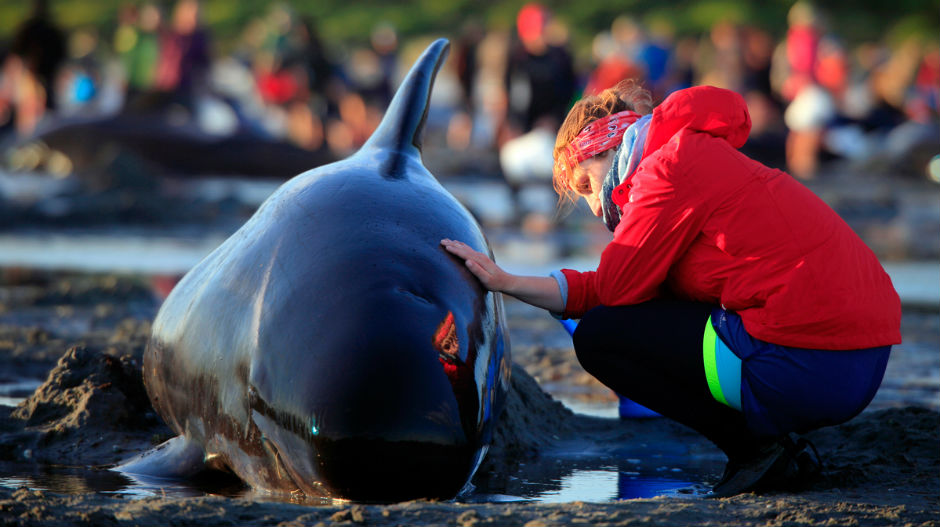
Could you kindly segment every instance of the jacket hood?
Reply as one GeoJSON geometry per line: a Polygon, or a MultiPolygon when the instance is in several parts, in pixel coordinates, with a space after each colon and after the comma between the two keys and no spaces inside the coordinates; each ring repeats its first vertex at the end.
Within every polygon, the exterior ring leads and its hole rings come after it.
{"type": "Polygon", "coordinates": [[[745,144],[751,127],[751,122],[744,99],[741,95],[730,90],[709,86],[700,86],[677,91],[668,96],[653,112],[648,135],[644,149],[646,155],[656,151],[678,132],[686,128],[724,139],[735,148],[739,148],[745,144]]]}

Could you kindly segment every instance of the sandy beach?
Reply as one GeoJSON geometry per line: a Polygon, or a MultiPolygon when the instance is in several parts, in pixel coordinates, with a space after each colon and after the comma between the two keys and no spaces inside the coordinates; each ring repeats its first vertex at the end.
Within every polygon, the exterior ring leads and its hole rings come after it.
{"type": "MultiPolygon", "coordinates": [[[[940,157],[938,153],[936,21],[914,4],[844,8],[738,2],[680,2],[652,5],[478,5],[450,3],[364,6],[245,4],[180,0],[158,6],[67,2],[51,11],[43,1],[4,4],[0,83],[0,526],[351,526],[940,526],[940,157]],[[601,252],[640,266],[596,275],[639,277],[636,296],[590,295],[574,283],[568,308],[595,296],[615,305],[669,292],[757,314],[767,340],[835,348],[895,334],[872,317],[895,302],[875,257],[902,298],[901,343],[893,347],[882,385],[869,406],[851,421],[807,433],[822,470],[788,487],[718,499],[708,497],[727,465],[724,453],[697,432],[661,416],[620,417],[618,396],[580,367],[569,333],[548,313],[507,296],[502,306],[474,282],[529,298],[548,298],[536,281],[492,280],[450,264],[446,235],[475,246],[511,273],[544,276],[558,268],[596,269],[601,252]],[[119,465],[176,437],[175,428],[187,436],[144,462],[196,476],[183,480],[125,474],[119,465]],[[331,492],[370,497],[448,495],[469,479],[454,499],[377,503],[304,495],[331,492]],[[854,339],[843,339],[841,311],[873,323],[854,339]],[[610,200],[628,217],[611,244],[610,200]],[[810,198],[806,189],[820,197],[846,225],[810,198]],[[565,211],[565,187],[578,203],[565,211]],[[150,338],[146,379],[140,370],[150,338]],[[651,116],[647,107],[671,94],[651,116]],[[759,168],[750,159],[793,175],[759,168]]],[[[708,356],[709,386],[719,400],[732,365],[708,356]],[[714,361],[720,363],[723,387],[715,391],[714,361]]],[[[657,381],[651,373],[623,391],[657,381]]]]}
{"type": "MultiPolygon", "coordinates": [[[[225,476],[185,483],[134,481],[107,468],[173,437],[152,408],[141,383],[140,363],[155,314],[175,280],[242,222],[250,206],[209,207],[199,200],[175,207],[214,211],[212,217],[186,217],[156,227],[133,203],[120,214],[147,220],[132,228],[109,216],[80,232],[47,225],[43,231],[6,232],[0,246],[0,525],[352,525],[570,525],[939,525],[940,521],[940,323],[936,285],[938,188],[925,181],[847,169],[809,183],[870,245],[888,269],[904,303],[902,322],[903,344],[894,347],[882,386],[869,408],[851,422],[809,433],[825,464],[822,477],[803,488],[716,500],[703,498],[723,470],[724,457],[714,446],[688,429],[662,418],[621,420],[616,417],[616,396],[579,367],[567,332],[548,314],[507,297],[506,310],[514,365],[510,397],[486,459],[467,490],[455,500],[371,504],[260,494],[225,476]]],[[[495,182],[444,181],[483,222],[501,264],[524,265],[531,273],[564,260],[589,264],[605,242],[587,218],[570,216],[561,232],[495,225],[475,199],[491,198],[495,182]]],[[[76,195],[78,212],[94,208],[76,195]]]]}
{"type": "Polygon", "coordinates": [[[4,365],[3,382],[47,376],[37,390],[21,389],[19,406],[0,406],[0,461],[5,475],[0,482],[0,522],[4,525],[150,525],[154,524],[377,525],[566,525],[576,523],[611,525],[940,525],[940,414],[937,410],[938,387],[910,375],[912,369],[936,366],[938,312],[913,309],[904,311],[904,344],[895,349],[882,391],[870,409],[848,423],[809,434],[826,462],[823,477],[803,490],[711,500],[702,496],[721,473],[721,453],[696,434],[665,419],[621,420],[575,414],[541,388],[546,385],[567,401],[609,406],[613,395],[577,367],[566,333],[553,319],[514,301],[506,302],[514,354],[513,389],[491,450],[473,482],[478,490],[448,502],[417,501],[386,505],[320,501],[291,502],[289,496],[259,495],[228,481],[142,489],[106,467],[169,438],[171,433],[154,413],[141,385],[139,363],[159,299],[152,294],[152,280],[140,276],[50,273],[6,270],[0,283],[0,360],[4,365]],[[552,502],[520,498],[519,481],[559,481],[568,470],[556,460],[574,457],[614,460],[627,457],[639,465],[679,463],[689,484],[663,496],[640,499],[552,502]]]}

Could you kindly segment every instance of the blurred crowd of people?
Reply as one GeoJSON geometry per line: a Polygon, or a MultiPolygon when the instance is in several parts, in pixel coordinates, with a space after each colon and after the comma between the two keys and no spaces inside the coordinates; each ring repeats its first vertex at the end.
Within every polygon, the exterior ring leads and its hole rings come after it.
{"type": "MultiPolygon", "coordinates": [[[[802,178],[812,178],[827,155],[865,160],[879,152],[901,155],[937,137],[940,90],[940,46],[937,41],[865,42],[851,48],[828,28],[824,14],[801,0],[790,9],[787,34],[778,36],[758,27],[719,21],[704,36],[677,36],[665,21],[645,26],[625,13],[594,37],[589,58],[574,55],[569,28],[545,6],[533,3],[519,10],[513,29],[493,29],[471,20],[451,36],[454,52],[435,90],[435,117],[428,120],[442,132],[430,138],[455,151],[498,151],[507,179],[539,178],[550,174],[554,134],[572,102],[585,93],[596,93],[627,77],[637,78],[660,100],[677,89],[705,83],[734,90],[745,96],[753,122],[748,154],[802,178]]],[[[231,53],[219,54],[201,18],[199,0],[179,0],[166,13],[158,2],[129,3],[120,8],[115,33],[101,36],[93,27],[66,33],[59,28],[45,0],[35,0],[30,14],[0,53],[0,135],[29,136],[43,120],[75,115],[90,116],[145,109],[174,109],[181,123],[190,119],[210,133],[229,133],[236,128],[280,138],[305,149],[330,151],[338,159],[358,149],[376,127],[412,57],[392,25],[382,23],[371,29],[369,44],[357,47],[321,39],[317,21],[298,14],[286,4],[274,4],[266,14],[249,22],[231,53]]]]}

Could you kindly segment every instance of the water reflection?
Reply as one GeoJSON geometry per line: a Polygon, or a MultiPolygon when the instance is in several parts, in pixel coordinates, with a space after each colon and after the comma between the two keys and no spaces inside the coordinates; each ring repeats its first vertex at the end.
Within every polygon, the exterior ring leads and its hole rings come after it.
{"type": "Polygon", "coordinates": [[[245,494],[248,490],[238,479],[223,473],[213,473],[212,475],[183,482],[157,479],[143,480],[104,468],[90,467],[73,467],[20,463],[0,462],[0,487],[14,489],[23,487],[63,494],[87,494],[91,493],[106,494],[135,499],[154,497],[195,497],[211,495],[230,497],[238,497],[245,494]]]}
{"type": "Polygon", "coordinates": [[[512,467],[506,474],[484,475],[475,479],[476,490],[461,501],[481,502],[508,501],[512,499],[544,503],[560,503],[578,501],[598,503],[661,496],[696,496],[705,494],[709,489],[705,481],[720,473],[722,462],[718,457],[684,456],[656,456],[641,458],[626,457],[616,458],[605,455],[595,457],[588,453],[577,457],[543,457],[533,462],[512,467]]]}
{"type": "Polygon", "coordinates": [[[32,394],[40,385],[42,381],[35,379],[24,379],[14,380],[0,379],[0,406],[16,406],[32,394]]]}
{"type": "Polygon", "coordinates": [[[650,498],[660,496],[694,495],[699,497],[710,491],[710,487],[701,482],[687,481],[683,479],[675,479],[667,477],[659,478],[636,475],[629,472],[619,472],[618,477],[618,499],[622,500],[644,498],[650,498]]]}
{"type": "MultiPolygon", "coordinates": [[[[475,489],[457,500],[462,502],[483,503],[522,501],[545,503],[559,503],[576,501],[603,502],[660,496],[701,495],[708,491],[703,481],[707,472],[718,470],[715,463],[701,458],[682,459],[672,458],[634,459],[575,458],[544,457],[527,464],[519,464],[505,474],[485,476],[474,480],[475,489]],[[682,461],[692,461],[680,466],[682,461]]],[[[0,487],[14,489],[23,487],[63,494],[85,494],[94,493],[128,499],[216,496],[264,501],[297,502],[297,497],[259,493],[250,490],[234,477],[221,473],[212,473],[202,478],[184,482],[131,476],[100,468],[47,466],[2,462],[0,466],[0,487]]],[[[306,505],[335,505],[334,500],[307,498],[301,502],[306,505]]]]}
{"type": "Polygon", "coordinates": [[[0,469],[5,476],[0,477],[0,487],[16,489],[25,486],[30,488],[64,494],[82,494],[96,492],[102,493],[119,491],[131,484],[130,480],[119,473],[107,470],[98,470],[79,467],[61,467],[30,464],[1,462],[0,469]]]}
{"type": "Polygon", "coordinates": [[[576,501],[594,502],[599,501],[609,501],[619,496],[618,487],[618,473],[614,467],[609,467],[605,470],[590,470],[576,471],[566,476],[560,480],[558,489],[545,492],[537,496],[538,501],[549,503],[562,503],[576,501]]]}
{"type": "Polygon", "coordinates": [[[575,501],[592,502],[596,503],[663,496],[692,495],[702,495],[709,489],[703,483],[679,478],[650,476],[628,470],[620,470],[616,467],[604,467],[599,469],[589,470],[577,470],[557,481],[558,488],[533,495],[530,500],[542,503],[566,503],[575,501]]]}

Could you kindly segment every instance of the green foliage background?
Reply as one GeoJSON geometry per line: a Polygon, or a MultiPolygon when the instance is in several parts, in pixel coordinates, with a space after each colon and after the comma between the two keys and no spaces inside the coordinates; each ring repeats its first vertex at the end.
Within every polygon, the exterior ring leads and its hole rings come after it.
{"type": "MultiPolygon", "coordinates": [[[[295,0],[287,3],[298,13],[313,17],[327,42],[351,44],[365,43],[373,27],[382,22],[391,23],[399,32],[403,40],[417,36],[457,36],[464,21],[475,19],[490,28],[512,28],[517,10],[527,2],[520,0],[503,1],[487,0],[413,0],[397,1],[363,0],[295,0]]],[[[769,30],[776,37],[782,37],[786,29],[786,15],[794,0],[589,0],[549,0],[543,2],[568,24],[575,49],[585,53],[596,32],[609,28],[612,20],[619,15],[629,15],[646,24],[666,21],[674,27],[678,35],[699,35],[720,19],[749,24],[769,30]]],[[[818,0],[814,3],[826,13],[829,27],[850,45],[865,41],[886,39],[889,44],[913,34],[936,41],[940,38],[940,0],[818,0]]],[[[268,12],[273,2],[254,0],[203,0],[203,18],[210,28],[218,50],[224,52],[234,46],[248,20],[268,12]]],[[[66,29],[95,28],[107,43],[116,25],[118,8],[128,0],[49,0],[54,19],[66,29]]],[[[30,0],[0,0],[0,44],[9,39],[16,27],[29,13],[30,0]]],[[[171,10],[173,2],[162,1],[166,11],[171,10]]]]}

